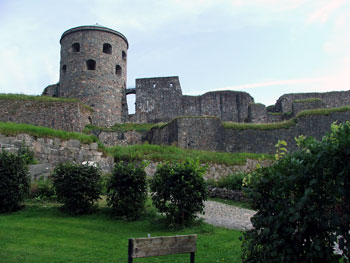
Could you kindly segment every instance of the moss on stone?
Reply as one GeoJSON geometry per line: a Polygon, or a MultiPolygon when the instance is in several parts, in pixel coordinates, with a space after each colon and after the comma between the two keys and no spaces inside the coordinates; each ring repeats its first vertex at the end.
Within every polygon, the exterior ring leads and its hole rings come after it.
{"type": "Polygon", "coordinates": [[[329,115],[332,113],[339,112],[343,112],[350,111],[350,106],[342,106],[344,107],[329,108],[313,109],[300,112],[297,116],[297,118],[300,117],[315,115],[329,115]]]}
{"type": "Polygon", "coordinates": [[[4,94],[0,93],[0,100],[5,100],[24,101],[33,101],[52,102],[71,103],[78,103],[88,110],[92,112],[93,110],[89,105],[83,104],[80,100],[72,98],[61,98],[46,96],[36,96],[32,95],[16,94],[4,94]]]}
{"type": "Polygon", "coordinates": [[[317,102],[321,102],[323,101],[319,98],[307,98],[305,99],[297,99],[292,102],[297,103],[302,103],[317,102]]]}
{"type": "Polygon", "coordinates": [[[296,124],[296,119],[292,119],[287,121],[282,122],[268,123],[242,123],[228,122],[224,122],[223,121],[222,126],[227,129],[246,130],[272,130],[276,129],[287,128],[286,129],[296,124]]]}
{"type": "Polygon", "coordinates": [[[10,122],[0,122],[0,134],[8,136],[14,136],[18,134],[23,133],[28,134],[32,136],[44,138],[59,138],[65,140],[74,139],[78,140],[83,143],[88,143],[97,142],[97,138],[94,136],[84,134],[76,132],[70,132],[48,128],[47,127],[37,126],[26,124],[21,124],[10,122]]]}
{"type": "Polygon", "coordinates": [[[350,106],[342,106],[344,107],[315,109],[302,111],[295,117],[287,121],[282,122],[268,123],[242,123],[226,122],[222,122],[222,126],[227,129],[246,130],[270,130],[286,128],[296,125],[298,118],[303,117],[317,115],[329,115],[332,113],[339,112],[343,112],[350,111],[350,106]]]}

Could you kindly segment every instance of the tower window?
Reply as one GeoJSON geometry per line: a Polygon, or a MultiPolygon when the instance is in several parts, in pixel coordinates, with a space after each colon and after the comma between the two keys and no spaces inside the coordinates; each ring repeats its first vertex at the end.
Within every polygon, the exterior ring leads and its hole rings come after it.
{"type": "Polygon", "coordinates": [[[92,59],[88,59],[90,60],[87,60],[86,65],[87,65],[87,69],[90,70],[96,70],[96,61],[92,59]]]}
{"type": "Polygon", "coordinates": [[[122,59],[125,60],[126,60],[126,58],[127,56],[125,51],[122,51],[122,59]]]}
{"type": "Polygon", "coordinates": [[[154,88],[156,88],[156,83],[153,83],[152,86],[154,88]]]}
{"type": "Polygon", "coordinates": [[[79,43],[75,43],[73,44],[72,45],[72,51],[75,52],[80,52],[80,44],[79,43]]]}
{"type": "Polygon", "coordinates": [[[116,65],[116,67],[115,71],[116,75],[121,76],[122,72],[122,69],[120,65],[116,65]]]}
{"type": "Polygon", "coordinates": [[[66,71],[67,67],[68,66],[64,65],[62,67],[62,71],[65,75],[66,71]]]}
{"type": "Polygon", "coordinates": [[[110,54],[112,54],[112,46],[108,43],[104,43],[103,46],[103,53],[110,54]]]}
{"type": "Polygon", "coordinates": [[[172,82],[170,82],[169,87],[172,88],[174,86],[172,82]]]}

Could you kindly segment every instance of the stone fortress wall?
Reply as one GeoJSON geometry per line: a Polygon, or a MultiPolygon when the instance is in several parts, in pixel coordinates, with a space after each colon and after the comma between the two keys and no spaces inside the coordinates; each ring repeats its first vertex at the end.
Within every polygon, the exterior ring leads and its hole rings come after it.
{"type": "Polygon", "coordinates": [[[288,151],[293,152],[297,149],[295,138],[300,135],[311,136],[317,139],[321,139],[323,135],[330,131],[331,124],[335,121],[339,123],[349,121],[350,119],[350,110],[321,115],[308,115],[296,118],[295,123],[282,128],[264,129],[245,128],[241,130],[239,129],[225,127],[218,118],[206,117],[200,117],[196,118],[190,117],[182,117],[174,120],[164,127],[158,128],[153,128],[147,135],[146,139],[150,144],[173,145],[187,149],[191,149],[223,152],[240,153],[244,152],[257,153],[266,153],[273,154],[276,150],[275,146],[279,140],[286,140],[288,151]]]}
{"type": "Polygon", "coordinates": [[[59,84],[54,86],[48,87],[43,93],[47,95],[53,94],[58,97],[77,98],[94,109],[92,121],[94,125],[105,126],[110,126],[116,123],[122,123],[123,112],[127,110],[125,93],[126,85],[127,57],[128,42],[126,38],[120,33],[114,30],[100,26],[96,25],[92,26],[83,26],[70,29],[63,33],[60,41],[61,47],[60,76],[59,84]]]}
{"type": "Polygon", "coordinates": [[[248,118],[248,111],[249,105],[255,101],[248,93],[233,91],[219,91],[209,92],[200,96],[194,96],[182,95],[182,90],[178,76],[173,77],[164,77],[152,78],[136,79],[136,89],[130,92],[136,94],[135,114],[129,117],[129,122],[147,123],[168,122],[177,117],[182,116],[215,116],[225,121],[245,122],[248,118]]]}
{"type": "Polygon", "coordinates": [[[5,122],[10,122],[30,124],[38,126],[42,126],[60,130],[81,132],[88,123],[89,125],[92,114],[90,109],[77,102],[51,101],[20,100],[4,100],[0,98],[0,121],[5,122]]]}
{"type": "Polygon", "coordinates": [[[179,79],[176,75],[172,77],[163,77],[136,79],[136,86],[132,89],[127,89],[126,94],[136,94],[135,110],[135,114],[129,115],[125,122],[149,123],[168,122],[177,117],[184,116],[214,116],[218,118],[222,121],[229,121],[243,123],[267,123],[284,121],[296,116],[301,111],[310,109],[340,107],[350,105],[350,91],[345,91],[318,93],[308,93],[286,94],[282,96],[277,100],[276,104],[268,107],[262,104],[254,102],[254,98],[249,94],[245,92],[233,91],[212,91],[199,96],[193,96],[183,95],[179,79]]]}
{"type": "Polygon", "coordinates": [[[45,89],[42,95],[57,97],[68,97],[77,98],[92,108],[93,112],[87,112],[79,103],[26,101],[12,101],[0,100],[0,121],[10,121],[38,125],[70,131],[81,131],[85,125],[90,123],[100,126],[111,126],[117,123],[133,122],[138,123],[170,122],[165,127],[153,129],[145,135],[136,132],[117,134],[103,132],[98,135],[106,145],[110,145],[148,142],[158,144],[175,145],[185,148],[229,152],[244,152],[271,153],[275,151],[274,145],[280,140],[286,140],[293,150],[294,137],[303,134],[319,138],[327,131],[333,121],[345,121],[350,119],[348,111],[323,115],[310,116],[297,118],[296,124],[286,128],[278,128],[266,130],[255,130],[249,129],[241,130],[224,128],[221,122],[256,123],[265,123],[278,122],[292,118],[305,109],[329,108],[350,105],[350,91],[319,93],[285,94],[272,106],[255,103],[253,98],[246,92],[230,91],[212,91],[199,96],[183,96],[179,77],[166,77],[137,79],[135,88],[126,90],[126,66],[128,43],[126,38],[120,33],[111,29],[96,25],[73,28],[63,33],[61,40],[60,82],[45,89]],[[128,114],[126,99],[127,94],[136,94],[135,114],[128,114]]]}

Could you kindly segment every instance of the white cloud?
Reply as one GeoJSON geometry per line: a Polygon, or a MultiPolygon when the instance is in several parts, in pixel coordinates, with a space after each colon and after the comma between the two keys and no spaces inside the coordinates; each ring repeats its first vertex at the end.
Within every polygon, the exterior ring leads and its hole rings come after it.
{"type": "Polygon", "coordinates": [[[334,0],[328,1],[319,1],[320,4],[321,2],[321,7],[317,8],[314,12],[309,15],[308,22],[311,23],[316,23],[314,22],[322,23],[326,23],[334,13],[346,4],[350,4],[349,0],[334,0]]]}

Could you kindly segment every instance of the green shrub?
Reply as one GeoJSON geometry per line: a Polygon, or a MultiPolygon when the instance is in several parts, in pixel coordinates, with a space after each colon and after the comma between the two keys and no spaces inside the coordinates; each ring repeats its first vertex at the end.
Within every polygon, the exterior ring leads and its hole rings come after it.
{"type": "Polygon", "coordinates": [[[25,145],[23,142],[18,149],[17,151],[17,155],[18,155],[24,160],[27,165],[32,164],[36,163],[35,162],[34,156],[34,152],[30,150],[28,146],[25,146],[25,145]]]}
{"type": "Polygon", "coordinates": [[[215,187],[224,188],[231,190],[242,190],[243,179],[247,176],[247,174],[243,172],[237,172],[224,177],[222,177],[216,181],[208,181],[209,185],[211,185],[215,187]]]}
{"type": "Polygon", "coordinates": [[[273,166],[260,169],[251,178],[249,195],[253,201],[252,208],[258,211],[252,219],[254,228],[244,234],[244,238],[242,256],[243,262],[339,262],[341,256],[334,254],[333,246],[338,236],[342,236],[345,241],[339,244],[344,253],[340,262],[349,262],[350,250],[350,236],[349,232],[350,218],[350,207],[349,203],[350,195],[350,122],[339,125],[332,125],[332,132],[324,137],[320,142],[310,138],[299,138],[297,142],[299,146],[299,150],[292,154],[287,155],[277,161],[273,166]]]}
{"type": "Polygon", "coordinates": [[[34,198],[38,200],[47,201],[52,201],[56,200],[56,195],[52,180],[53,179],[49,178],[45,179],[44,177],[40,177],[39,180],[33,181],[32,181],[31,185],[30,194],[31,198],[34,198]]]}
{"type": "Polygon", "coordinates": [[[94,202],[100,198],[101,190],[102,191],[100,170],[93,166],[68,163],[61,163],[56,167],[52,176],[54,186],[58,200],[64,203],[63,209],[72,214],[84,214],[92,211],[94,202]]]}
{"type": "Polygon", "coordinates": [[[110,179],[107,189],[107,202],[108,206],[111,206],[115,215],[129,220],[134,220],[139,218],[145,208],[145,204],[147,197],[147,193],[146,174],[144,170],[144,165],[141,163],[137,164],[132,162],[128,163],[120,162],[115,164],[115,166],[112,177],[110,179]]]}
{"type": "Polygon", "coordinates": [[[174,164],[166,163],[159,166],[150,184],[150,188],[152,193],[152,199],[155,206],[160,212],[165,214],[170,225],[187,225],[193,222],[196,217],[196,213],[200,213],[203,212],[204,202],[207,198],[207,187],[203,177],[203,175],[206,169],[204,167],[200,166],[198,161],[188,160],[184,162],[174,164]]]}
{"type": "Polygon", "coordinates": [[[27,166],[24,159],[19,156],[15,154],[9,153],[3,150],[0,154],[0,212],[8,212],[18,210],[20,207],[20,203],[25,197],[29,192],[30,179],[27,166]]]}

